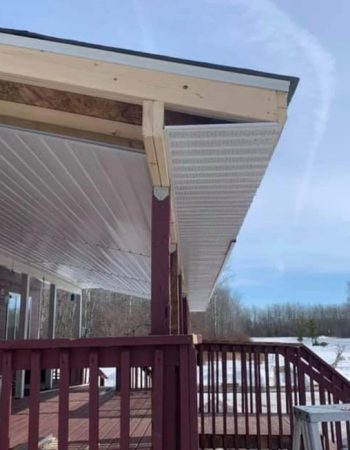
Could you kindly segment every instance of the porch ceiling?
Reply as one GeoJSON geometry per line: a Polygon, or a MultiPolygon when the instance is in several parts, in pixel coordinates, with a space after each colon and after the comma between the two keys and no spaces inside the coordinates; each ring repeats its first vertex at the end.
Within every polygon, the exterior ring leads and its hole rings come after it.
{"type": "Polygon", "coordinates": [[[0,264],[11,263],[15,270],[17,262],[26,264],[44,273],[53,274],[80,287],[99,287],[108,288],[124,293],[146,297],[150,296],[150,259],[151,197],[152,190],[145,154],[127,149],[96,144],[1,126],[0,132],[0,264]]]}
{"type": "Polygon", "coordinates": [[[187,292],[191,310],[197,311],[205,310],[215,283],[232,243],[236,238],[263,176],[282,129],[281,125],[276,123],[252,123],[245,124],[205,125],[166,127],[166,131],[169,153],[173,200],[175,208],[178,239],[181,259],[183,263],[187,292]]]}

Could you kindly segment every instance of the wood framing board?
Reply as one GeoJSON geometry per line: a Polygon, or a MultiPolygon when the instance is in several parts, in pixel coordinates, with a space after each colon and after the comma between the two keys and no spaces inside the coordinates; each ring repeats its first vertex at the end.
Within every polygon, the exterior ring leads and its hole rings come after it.
{"type": "Polygon", "coordinates": [[[154,186],[159,186],[166,187],[170,186],[169,171],[168,172],[166,151],[164,135],[164,104],[160,102],[150,101],[144,101],[143,106],[143,127],[142,127],[145,150],[147,157],[150,172],[152,180],[154,186]]]}
{"type": "MultiPolygon", "coordinates": [[[[147,99],[163,102],[168,108],[186,112],[196,113],[227,120],[268,121],[275,122],[280,120],[279,115],[280,106],[276,90],[206,79],[130,66],[46,51],[2,44],[0,48],[1,59],[0,78],[9,81],[13,81],[51,88],[140,104],[147,99]]],[[[287,92],[283,92],[282,94],[287,105],[287,92]]]]}
{"type": "MultiPolygon", "coordinates": [[[[160,102],[148,101],[143,102],[143,133],[144,145],[148,163],[149,170],[153,186],[170,187],[170,178],[168,164],[168,159],[165,139],[164,136],[164,104],[160,102]]],[[[171,243],[177,243],[176,221],[175,212],[171,201],[171,243]]]]}
{"type": "Polygon", "coordinates": [[[8,101],[0,100],[0,114],[9,117],[19,119],[28,120],[74,129],[102,134],[103,135],[114,136],[141,142],[142,140],[142,131],[140,126],[116,121],[102,119],[86,115],[76,114],[53,109],[39,107],[18,103],[8,101]]]}
{"type": "Polygon", "coordinates": [[[77,129],[61,126],[55,124],[19,118],[15,116],[6,116],[0,114],[0,124],[22,129],[40,132],[64,137],[68,137],[84,141],[89,141],[93,143],[113,145],[129,149],[132,151],[144,152],[143,142],[95,132],[88,130],[77,129]]]}
{"type": "MultiPolygon", "coordinates": [[[[94,117],[105,120],[124,123],[132,125],[142,126],[142,105],[135,104],[97,97],[59,90],[8,81],[4,80],[0,80],[0,100],[49,109],[75,114],[94,117]]],[[[167,125],[204,124],[217,122],[215,119],[168,110],[164,110],[164,123],[167,125]]]]}

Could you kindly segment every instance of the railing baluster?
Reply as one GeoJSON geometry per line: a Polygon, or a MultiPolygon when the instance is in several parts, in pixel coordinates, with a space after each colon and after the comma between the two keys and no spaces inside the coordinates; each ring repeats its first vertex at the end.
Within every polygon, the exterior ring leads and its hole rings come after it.
{"type": "Polygon", "coordinates": [[[277,406],[278,422],[279,436],[279,448],[282,448],[283,425],[282,417],[281,396],[280,370],[279,355],[277,348],[275,348],[275,364],[276,380],[276,384],[277,406]]]}
{"type": "Polygon", "coordinates": [[[196,356],[195,349],[191,347],[187,347],[188,362],[188,366],[189,398],[189,405],[190,427],[190,450],[198,450],[199,446],[198,425],[197,402],[197,396],[196,363],[196,356]]]}
{"type": "Polygon", "coordinates": [[[153,450],[162,450],[163,446],[163,409],[164,387],[163,389],[164,381],[164,358],[163,351],[159,350],[155,350],[154,361],[153,382],[152,401],[153,406],[152,411],[152,440],[153,450]]]}
{"type": "Polygon", "coordinates": [[[89,417],[89,449],[93,450],[97,450],[99,441],[99,399],[98,376],[98,355],[97,351],[93,350],[89,353],[89,417]]]}
{"type": "Polygon", "coordinates": [[[215,439],[216,429],[216,411],[215,380],[214,359],[214,351],[212,346],[211,348],[210,355],[211,375],[211,392],[212,398],[211,396],[212,404],[211,402],[212,418],[212,431],[213,439],[215,439]]]}
{"type": "Polygon", "coordinates": [[[244,397],[244,402],[245,424],[245,434],[246,448],[249,448],[248,442],[249,430],[249,409],[248,394],[247,373],[247,367],[246,354],[244,350],[244,347],[242,347],[241,352],[241,361],[242,383],[242,389],[244,397]]]}
{"type": "MultiPolygon", "coordinates": [[[[322,426],[322,432],[325,442],[325,450],[330,450],[329,442],[328,427],[327,423],[323,422],[321,426],[322,426]]],[[[319,388],[320,402],[322,404],[326,404],[326,402],[325,389],[320,384],[319,388]]]]}
{"type": "Polygon", "coordinates": [[[0,401],[0,446],[1,450],[8,450],[10,445],[9,438],[9,429],[11,410],[12,386],[12,352],[2,352],[2,381],[0,401]]]}
{"type": "Polygon", "coordinates": [[[215,353],[215,369],[216,377],[215,381],[216,387],[216,412],[219,413],[219,391],[220,387],[219,378],[219,351],[218,349],[215,353]]]}
{"type": "Polygon", "coordinates": [[[252,414],[254,413],[253,394],[253,383],[252,364],[252,357],[251,346],[248,353],[249,357],[248,359],[249,361],[248,369],[249,367],[249,396],[250,410],[250,414],[252,414]]]}
{"type": "Polygon", "coordinates": [[[271,412],[271,407],[270,386],[270,382],[269,361],[269,355],[267,351],[266,346],[264,351],[265,359],[265,374],[266,394],[267,414],[268,442],[268,448],[271,449],[272,447],[272,433],[271,412]]]}
{"type": "Polygon", "coordinates": [[[223,400],[223,434],[224,434],[223,438],[223,442],[224,450],[226,450],[227,446],[226,447],[227,425],[227,353],[225,349],[223,349],[222,352],[222,378],[223,400]]]}
{"type": "Polygon", "coordinates": [[[68,448],[69,415],[69,355],[68,350],[61,350],[59,359],[60,363],[60,370],[59,393],[59,407],[58,430],[58,450],[67,450],[68,448]]]}
{"type": "Polygon", "coordinates": [[[290,351],[291,350],[287,347],[285,351],[285,383],[286,405],[286,412],[289,416],[289,420],[290,430],[294,429],[293,428],[293,419],[294,421],[293,412],[293,397],[291,383],[290,351]]]}
{"type": "Polygon", "coordinates": [[[293,383],[294,401],[294,405],[298,405],[298,387],[297,372],[297,368],[295,364],[293,364],[293,383]]]}
{"type": "Polygon", "coordinates": [[[260,450],[261,448],[261,435],[260,412],[261,408],[260,403],[260,398],[261,392],[259,384],[259,377],[258,372],[260,372],[260,368],[258,359],[258,355],[255,347],[253,348],[254,364],[254,370],[255,404],[256,421],[257,437],[257,448],[260,450]]]}
{"type": "Polygon", "coordinates": [[[305,376],[301,368],[301,352],[299,347],[297,350],[297,362],[298,382],[299,403],[299,405],[306,405],[305,384],[305,376]]]}
{"type": "Polygon", "coordinates": [[[37,350],[31,353],[31,361],[30,384],[29,414],[28,441],[28,450],[38,450],[39,428],[39,423],[40,401],[39,395],[40,393],[40,379],[41,375],[40,366],[40,354],[37,350]]]}
{"type": "Polygon", "coordinates": [[[121,450],[129,450],[129,444],[130,422],[130,393],[129,389],[130,377],[130,352],[124,349],[121,354],[121,398],[120,402],[121,408],[120,433],[120,446],[121,450]]]}
{"type": "MultiPolygon", "coordinates": [[[[234,445],[236,450],[238,450],[238,396],[238,389],[237,372],[236,355],[236,351],[233,347],[232,350],[232,381],[233,403],[234,425],[234,445]]],[[[241,393],[241,399],[242,397],[242,391],[241,393]]]]}
{"type": "MultiPolygon", "coordinates": [[[[183,346],[180,346],[180,409],[181,413],[180,418],[180,450],[190,449],[190,434],[191,426],[190,422],[189,399],[190,390],[189,387],[189,363],[188,359],[187,348],[183,346]]],[[[208,353],[211,354],[211,351],[208,350],[208,353]]],[[[215,414],[215,410],[214,408],[213,414],[215,414]]]]}
{"type": "Polygon", "coordinates": [[[204,413],[205,415],[204,406],[204,382],[203,367],[204,363],[203,356],[203,349],[201,345],[199,348],[199,356],[198,354],[199,360],[199,399],[200,421],[200,432],[203,436],[205,433],[205,426],[204,413]]]}

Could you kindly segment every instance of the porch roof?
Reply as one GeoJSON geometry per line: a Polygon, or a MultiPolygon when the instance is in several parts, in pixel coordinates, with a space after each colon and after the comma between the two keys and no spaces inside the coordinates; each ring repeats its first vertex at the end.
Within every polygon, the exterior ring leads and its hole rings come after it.
{"type": "Polygon", "coordinates": [[[170,186],[172,201],[172,242],[179,247],[179,262],[191,310],[205,309],[216,279],[237,235],[277,143],[286,118],[286,110],[297,83],[297,78],[176,59],[65,40],[11,30],[0,30],[0,160],[0,215],[0,264],[69,285],[72,291],[85,287],[102,287],[143,297],[150,296],[150,222],[152,186],[170,186]]]}

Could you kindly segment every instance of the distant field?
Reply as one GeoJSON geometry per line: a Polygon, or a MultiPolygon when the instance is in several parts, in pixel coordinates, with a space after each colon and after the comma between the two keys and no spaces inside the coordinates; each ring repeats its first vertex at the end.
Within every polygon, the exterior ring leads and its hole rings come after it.
{"type": "MultiPolygon", "coordinates": [[[[321,336],[319,338],[319,342],[325,342],[329,345],[325,346],[311,346],[311,338],[305,338],[303,342],[308,347],[314,352],[324,359],[327,363],[332,364],[335,360],[338,348],[340,346],[344,348],[342,355],[342,359],[336,368],[340,373],[350,380],[350,338],[340,338],[321,336]]],[[[298,342],[296,338],[289,337],[269,338],[262,338],[256,337],[251,339],[253,340],[263,342],[273,342],[290,343],[294,343],[298,342]]]]}

